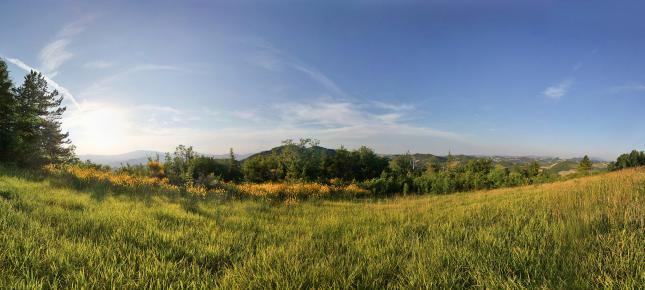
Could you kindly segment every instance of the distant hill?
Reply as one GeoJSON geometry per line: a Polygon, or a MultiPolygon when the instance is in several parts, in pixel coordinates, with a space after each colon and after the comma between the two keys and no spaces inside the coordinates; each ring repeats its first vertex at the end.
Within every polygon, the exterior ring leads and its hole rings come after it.
{"type": "MultiPolygon", "coordinates": [[[[579,163],[582,158],[563,159],[558,157],[546,156],[511,156],[459,155],[452,155],[452,161],[467,162],[474,159],[481,158],[489,158],[496,164],[506,167],[520,166],[528,164],[531,162],[535,161],[544,169],[554,174],[565,175],[576,172],[579,163]]],[[[418,166],[423,167],[430,163],[439,164],[443,164],[448,161],[448,156],[439,156],[431,154],[421,154],[417,153],[412,155],[418,166]]],[[[593,171],[602,171],[607,169],[607,162],[597,159],[592,159],[593,165],[593,171]]],[[[385,155],[389,157],[394,157],[399,155],[385,155]]]]}
{"type": "MultiPolygon", "coordinates": [[[[491,159],[495,164],[499,164],[508,167],[527,164],[533,161],[537,161],[541,165],[549,165],[561,161],[561,159],[556,157],[540,156],[496,156],[474,155],[452,155],[451,157],[453,161],[466,162],[473,159],[486,158],[491,159]]],[[[424,154],[416,153],[412,155],[419,165],[423,166],[430,162],[437,164],[442,164],[448,161],[448,156],[441,156],[430,154],[424,154]]],[[[400,154],[394,155],[386,155],[390,157],[399,156],[400,154]]]]}
{"type": "Polygon", "coordinates": [[[84,155],[79,155],[78,158],[84,161],[89,160],[93,162],[98,164],[107,165],[113,167],[118,167],[127,164],[133,165],[144,164],[146,163],[149,157],[154,158],[158,154],[162,159],[165,153],[156,151],[144,150],[137,150],[130,152],[121,154],[109,155],[88,154],[84,155]]]}
{"type": "MultiPolygon", "coordinates": [[[[473,159],[482,158],[490,158],[494,163],[507,167],[527,164],[533,161],[537,161],[541,167],[555,174],[567,174],[575,171],[581,158],[562,159],[557,157],[545,156],[499,156],[451,155],[454,161],[466,162],[473,159]]],[[[113,167],[119,167],[128,164],[132,165],[145,164],[149,157],[153,158],[158,154],[160,158],[164,158],[165,152],[154,151],[150,150],[138,150],[122,154],[108,155],[99,155],[95,154],[79,155],[80,160],[89,160],[95,163],[106,165],[113,167]]],[[[448,161],[448,156],[442,156],[430,154],[418,153],[412,154],[417,166],[424,167],[429,163],[439,164],[443,164],[448,161]]],[[[274,154],[279,154],[283,151],[285,146],[283,145],[264,151],[252,154],[236,154],[236,159],[241,161],[258,156],[274,154]]],[[[594,166],[594,170],[605,170],[607,163],[598,159],[592,159],[594,166]]],[[[310,150],[323,151],[330,155],[335,154],[336,150],[318,146],[310,148],[310,150]]],[[[198,154],[211,157],[218,159],[223,159],[228,158],[228,154],[218,154],[220,155],[198,153],[198,154]]],[[[384,154],[382,156],[392,158],[401,154],[384,154]]]]}
{"type": "MultiPolygon", "coordinates": [[[[282,153],[285,148],[286,144],[281,146],[275,147],[269,150],[263,151],[245,156],[244,160],[246,160],[251,159],[258,156],[264,156],[274,154],[278,154],[282,153]]],[[[319,146],[313,146],[315,147],[308,148],[308,150],[319,151],[324,151],[329,154],[331,155],[335,154],[336,150],[335,149],[331,149],[319,146]]],[[[243,160],[244,159],[237,159],[239,160],[243,160]]]]}
{"type": "MultiPolygon", "coordinates": [[[[79,155],[78,158],[83,161],[88,160],[98,164],[107,165],[111,167],[120,167],[127,164],[133,165],[146,164],[149,158],[155,158],[158,154],[162,160],[166,153],[157,151],[145,150],[137,150],[130,152],[121,154],[107,155],[91,154],[79,155]]],[[[228,158],[228,154],[204,154],[198,153],[198,154],[215,158],[220,159],[228,158]]],[[[242,160],[248,157],[251,154],[235,154],[237,160],[242,160]]]]}

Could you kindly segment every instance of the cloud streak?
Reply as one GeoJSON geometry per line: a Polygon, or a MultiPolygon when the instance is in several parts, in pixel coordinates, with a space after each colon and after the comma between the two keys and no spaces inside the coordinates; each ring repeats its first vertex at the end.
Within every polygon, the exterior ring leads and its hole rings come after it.
{"type": "Polygon", "coordinates": [[[559,99],[567,94],[573,84],[573,81],[569,80],[565,80],[555,85],[547,87],[542,93],[542,94],[548,98],[555,99],[559,99]]]}
{"type": "Polygon", "coordinates": [[[84,69],[85,68],[92,69],[103,69],[112,67],[114,65],[112,62],[104,61],[90,61],[92,62],[87,62],[83,64],[84,69]]]}
{"type": "Polygon", "coordinates": [[[42,70],[48,73],[53,76],[58,74],[56,71],[60,66],[73,57],[73,54],[66,50],[67,46],[71,41],[68,39],[59,39],[50,43],[44,47],[41,51],[39,55],[41,62],[41,66],[42,70]]]}
{"type": "Polygon", "coordinates": [[[633,84],[629,85],[626,85],[613,87],[609,89],[609,92],[613,94],[625,93],[634,92],[640,92],[645,91],[645,85],[641,84],[633,84]]]}
{"type": "Polygon", "coordinates": [[[72,52],[68,51],[67,47],[71,42],[72,37],[84,31],[87,23],[93,18],[91,17],[87,17],[69,24],[62,28],[57,34],[54,40],[49,43],[40,51],[39,56],[41,63],[40,68],[51,77],[55,77],[58,73],[57,69],[74,56],[72,52]]]}
{"type": "Polygon", "coordinates": [[[269,43],[263,40],[254,40],[250,41],[256,50],[247,60],[251,63],[257,66],[270,71],[278,72],[282,71],[286,68],[302,73],[325,89],[336,97],[340,97],[345,99],[349,99],[352,97],[333,80],[325,74],[318,70],[306,64],[300,60],[274,47],[269,43]]]}
{"type": "Polygon", "coordinates": [[[56,90],[66,99],[72,102],[76,108],[80,110],[81,108],[80,104],[77,101],[73,94],[66,88],[54,81],[50,77],[36,69],[28,65],[22,61],[16,58],[6,58],[6,60],[27,72],[33,71],[40,72],[43,76],[49,85],[56,90]]]}
{"type": "MultiPolygon", "coordinates": [[[[319,101],[309,103],[298,103],[282,104],[276,108],[282,127],[291,128],[304,128],[326,132],[351,132],[355,136],[363,136],[384,134],[397,135],[416,135],[457,140],[464,140],[464,135],[423,126],[413,125],[401,120],[401,113],[391,111],[380,114],[376,114],[363,109],[361,105],[349,102],[319,101]]],[[[384,105],[390,105],[393,109],[398,106],[382,103],[384,105]]]]}
{"type": "Polygon", "coordinates": [[[126,69],[103,78],[98,80],[94,82],[84,89],[82,90],[80,94],[85,97],[90,96],[99,96],[104,94],[112,88],[112,84],[115,82],[133,74],[146,71],[165,71],[186,72],[191,73],[195,71],[184,68],[176,66],[169,65],[147,64],[138,64],[126,69]]]}

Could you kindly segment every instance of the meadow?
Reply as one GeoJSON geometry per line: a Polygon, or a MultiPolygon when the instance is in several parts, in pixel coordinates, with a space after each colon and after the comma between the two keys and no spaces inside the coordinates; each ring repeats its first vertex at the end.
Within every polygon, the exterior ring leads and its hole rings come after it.
{"type": "MultiPolygon", "coordinates": [[[[325,198],[287,199],[281,202],[254,198],[196,198],[192,196],[165,194],[127,194],[126,188],[80,185],[72,186],[57,179],[36,176],[25,171],[0,170],[0,289],[40,288],[424,288],[473,287],[496,288],[638,288],[645,285],[645,169],[638,168],[547,184],[445,195],[414,196],[379,199],[329,199],[325,198]]],[[[248,192],[260,190],[249,185],[248,192]]]]}

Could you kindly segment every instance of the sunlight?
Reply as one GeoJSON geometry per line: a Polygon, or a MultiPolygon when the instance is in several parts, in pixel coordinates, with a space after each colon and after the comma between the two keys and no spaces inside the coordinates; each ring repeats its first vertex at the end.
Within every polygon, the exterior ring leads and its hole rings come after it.
{"type": "Polygon", "coordinates": [[[85,151],[96,153],[111,153],[123,145],[126,134],[131,126],[128,120],[127,112],[123,109],[116,107],[99,104],[84,104],[81,110],[72,112],[67,120],[71,137],[77,145],[85,151]]]}

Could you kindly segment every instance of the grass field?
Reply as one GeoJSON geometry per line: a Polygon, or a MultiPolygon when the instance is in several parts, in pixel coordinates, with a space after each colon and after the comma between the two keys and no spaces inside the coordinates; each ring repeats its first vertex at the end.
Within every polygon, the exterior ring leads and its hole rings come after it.
{"type": "Polygon", "coordinates": [[[336,201],[322,200],[282,203],[255,201],[194,201],[165,197],[142,198],[75,190],[58,186],[47,180],[34,180],[5,172],[0,175],[0,288],[264,288],[379,288],[462,287],[633,288],[645,286],[645,169],[637,169],[536,186],[438,196],[406,197],[376,200],[336,201]]]}

